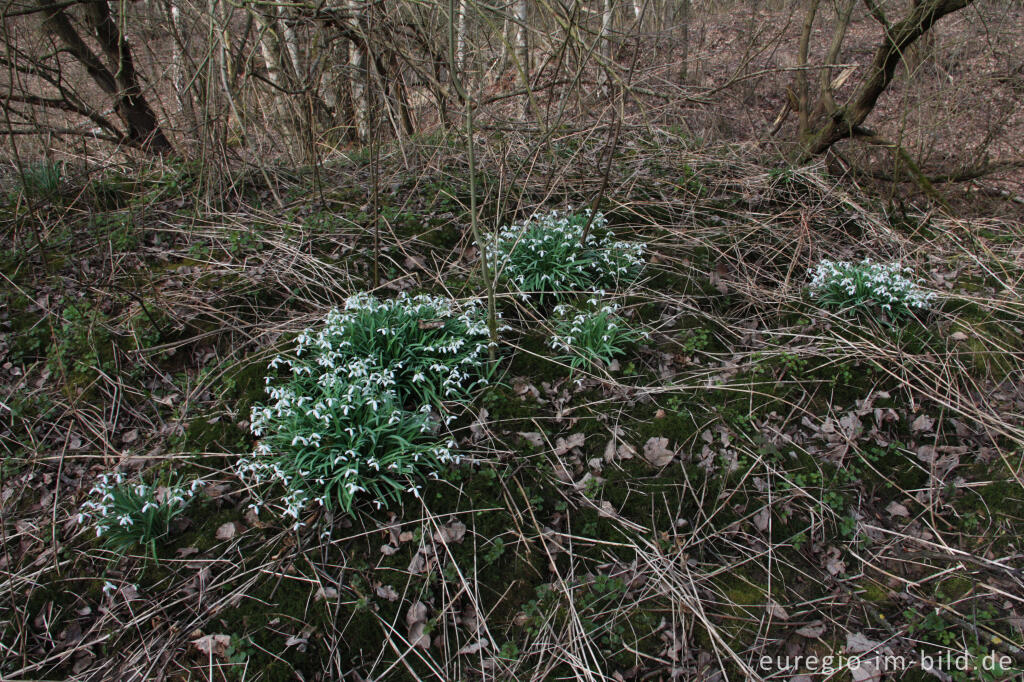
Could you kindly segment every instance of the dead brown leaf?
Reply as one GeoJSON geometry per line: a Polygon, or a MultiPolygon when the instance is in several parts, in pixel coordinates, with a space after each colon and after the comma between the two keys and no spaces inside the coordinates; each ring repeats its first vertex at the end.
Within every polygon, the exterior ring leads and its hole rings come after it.
{"type": "Polygon", "coordinates": [[[375,592],[376,595],[390,602],[398,601],[399,595],[391,585],[387,584],[383,584],[376,587],[375,592]]]}
{"type": "Polygon", "coordinates": [[[244,530],[238,522],[227,522],[218,527],[215,535],[216,539],[224,541],[229,540],[235,537],[243,530],[244,530]]]}
{"type": "Polygon", "coordinates": [[[431,641],[429,635],[424,632],[427,619],[428,608],[422,601],[418,601],[411,605],[406,615],[406,623],[408,627],[410,645],[424,649],[428,649],[431,641]]]}
{"type": "Polygon", "coordinates": [[[906,506],[895,501],[891,501],[884,510],[891,516],[907,518],[910,516],[909,511],[906,506]]]}
{"type": "Polygon", "coordinates": [[[585,434],[581,433],[576,433],[570,435],[564,439],[560,437],[556,439],[554,454],[557,456],[562,456],[566,454],[571,450],[575,448],[582,447],[585,443],[585,434]]]}
{"type": "Polygon", "coordinates": [[[669,447],[669,442],[667,438],[663,437],[651,437],[645,444],[643,450],[643,456],[646,461],[652,465],[658,467],[663,467],[673,460],[675,453],[669,447]]]}
{"type": "Polygon", "coordinates": [[[911,425],[912,432],[928,432],[932,431],[935,420],[924,414],[921,414],[915,418],[911,425]]]}
{"type": "Polygon", "coordinates": [[[543,447],[545,443],[543,436],[538,432],[518,432],[518,435],[528,442],[532,445],[539,448],[543,447]]]}
{"type": "Polygon", "coordinates": [[[824,624],[821,620],[816,620],[796,630],[796,634],[809,639],[815,639],[822,636],[826,629],[824,624]]]}
{"type": "Polygon", "coordinates": [[[220,658],[226,658],[225,653],[231,643],[231,639],[230,635],[222,634],[213,634],[209,635],[205,635],[191,641],[192,646],[201,653],[207,656],[214,656],[220,658]]]}

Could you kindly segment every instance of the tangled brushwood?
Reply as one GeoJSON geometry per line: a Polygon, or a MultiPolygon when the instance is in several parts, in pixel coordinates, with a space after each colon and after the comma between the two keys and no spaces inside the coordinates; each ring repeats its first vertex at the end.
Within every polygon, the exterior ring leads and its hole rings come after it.
{"type": "Polygon", "coordinates": [[[935,292],[927,292],[906,276],[911,271],[897,263],[874,263],[869,257],[860,262],[822,260],[815,268],[810,284],[811,295],[821,304],[848,314],[865,314],[872,317],[882,311],[890,320],[895,321],[912,315],[914,310],[922,311],[929,309],[936,296],[935,292]]]}
{"type": "Polygon", "coordinates": [[[416,481],[425,475],[436,476],[445,466],[458,461],[454,441],[440,433],[444,425],[435,414],[445,402],[465,402],[474,390],[486,384],[492,367],[486,361],[488,331],[483,310],[474,303],[459,305],[448,299],[425,295],[381,301],[364,293],[348,298],[344,311],[330,311],[319,331],[307,330],[298,336],[293,357],[274,357],[269,368],[283,372],[282,377],[267,376],[268,403],[252,407],[251,431],[261,439],[250,458],[241,459],[236,468],[242,479],[253,485],[257,511],[267,501],[257,496],[270,485],[277,484],[284,490],[280,508],[297,529],[303,512],[312,504],[350,512],[357,495],[365,492],[378,508],[398,499],[405,492],[419,495],[416,481]]]}
{"type": "Polygon", "coordinates": [[[169,534],[172,521],[186,509],[203,483],[197,478],[188,485],[178,484],[163,486],[127,482],[124,472],[111,474],[102,474],[90,492],[91,498],[82,503],[78,519],[79,523],[91,522],[97,537],[101,538],[106,546],[116,551],[127,551],[137,546],[147,547],[155,557],[156,551],[156,542],[169,534]]]}
{"type": "MultiPolygon", "coordinates": [[[[615,358],[624,355],[629,347],[647,336],[645,333],[631,329],[626,322],[618,313],[618,305],[606,304],[589,311],[574,311],[566,306],[557,306],[554,312],[562,318],[556,323],[555,332],[549,342],[550,348],[561,353],[557,359],[568,364],[572,369],[583,368],[590,370],[597,366],[607,367],[615,358]]],[[[597,299],[591,299],[590,304],[597,306],[597,299]]]]}
{"type": "Polygon", "coordinates": [[[590,208],[577,212],[553,211],[501,229],[487,246],[488,255],[496,271],[524,301],[534,294],[541,303],[550,298],[560,299],[569,294],[616,287],[620,282],[634,279],[642,267],[644,247],[642,243],[615,240],[613,232],[607,227],[608,221],[601,212],[594,213],[592,221],[590,208]]]}

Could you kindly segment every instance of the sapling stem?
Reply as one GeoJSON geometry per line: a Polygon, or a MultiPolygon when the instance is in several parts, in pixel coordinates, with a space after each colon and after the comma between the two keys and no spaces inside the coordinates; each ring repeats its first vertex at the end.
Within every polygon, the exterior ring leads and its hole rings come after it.
{"type": "Polygon", "coordinates": [[[474,136],[473,103],[466,88],[461,81],[461,76],[456,69],[455,47],[456,43],[455,32],[455,0],[449,0],[449,65],[452,83],[465,105],[465,115],[470,193],[470,215],[471,229],[480,257],[481,272],[487,299],[487,324],[490,338],[489,357],[491,361],[495,361],[498,341],[495,294],[488,262],[486,246],[481,234],[477,215],[474,136]]]}

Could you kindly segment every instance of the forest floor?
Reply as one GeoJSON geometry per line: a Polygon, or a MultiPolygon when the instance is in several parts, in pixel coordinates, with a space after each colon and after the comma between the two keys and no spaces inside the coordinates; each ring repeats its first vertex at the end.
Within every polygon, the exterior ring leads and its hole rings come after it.
{"type": "Polygon", "coordinates": [[[482,224],[489,230],[552,207],[580,206],[600,193],[604,168],[611,172],[601,205],[618,237],[646,244],[646,264],[637,281],[617,292],[626,319],[649,335],[608,371],[580,372],[556,360],[548,345],[553,323],[497,284],[503,322],[496,376],[452,425],[464,461],[389,511],[359,503],[351,514],[308,513],[297,532],[282,518],[248,511],[252,496],[232,467],[256,445],[248,423],[251,406],[263,400],[268,361],[352,294],[374,288],[374,186],[379,187],[379,296],[428,292],[466,299],[482,295],[463,152],[435,139],[383,150],[377,179],[367,154],[338,159],[318,170],[247,174],[214,188],[196,166],[175,164],[62,178],[58,196],[5,189],[0,320],[0,502],[2,509],[0,676],[4,679],[437,680],[880,679],[1006,680],[1024,671],[1024,224],[1014,217],[960,217],[874,196],[830,176],[821,164],[792,169],[763,160],[753,147],[700,145],[675,131],[657,128],[641,139],[626,129],[612,165],[587,135],[552,137],[526,182],[509,183],[503,155],[483,153],[478,177],[482,224]],[[99,475],[115,471],[149,482],[199,475],[207,485],[154,550],[112,551],[78,515],[99,475]],[[937,296],[931,309],[900,325],[832,313],[808,295],[809,274],[821,259],[901,261],[937,296]]]}

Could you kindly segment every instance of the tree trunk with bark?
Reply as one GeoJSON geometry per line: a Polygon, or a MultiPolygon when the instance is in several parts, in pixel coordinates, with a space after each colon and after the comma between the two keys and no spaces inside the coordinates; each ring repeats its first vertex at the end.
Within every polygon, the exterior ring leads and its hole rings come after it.
{"type": "Polygon", "coordinates": [[[125,142],[150,151],[172,151],[172,146],[160,127],[155,114],[142,93],[129,44],[112,15],[106,0],[93,0],[83,3],[87,25],[92,32],[105,56],[113,65],[113,71],[92,51],[79,34],[61,5],[53,6],[42,0],[38,4],[44,10],[43,28],[62,43],[69,54],[79,62],[99,88],[115,99],[115,110],[125,127],[125,142]]]}
{"type": "Polygon", "coordinates": [[[861,127],[874,108],[879,98],[891,83],[897,68],[910,47],[921,37],[926,34],[939,19],[972,4],[975,0],[921,0],[904,19],[894,24],[890,24],[879,7],[871,0],[864,0],[872,14],[882,25],[884,33],[883,38],[875,51],[874,57],[855,93],[845,105],[816,119],[809,127],[807,134],[803,136],[799,160],[805,161],[828,150],[836,142],[863,133],[861,127]]]}
{"type": "Polygon", "coordinates": [[[685,85],[689,78],[689,60],[690,30],[691,0],[677,0],[677,15],[676,20],[679,24],[680,38],[678,53],[679,65],[678,78],[680,85],[685,85]]]}

